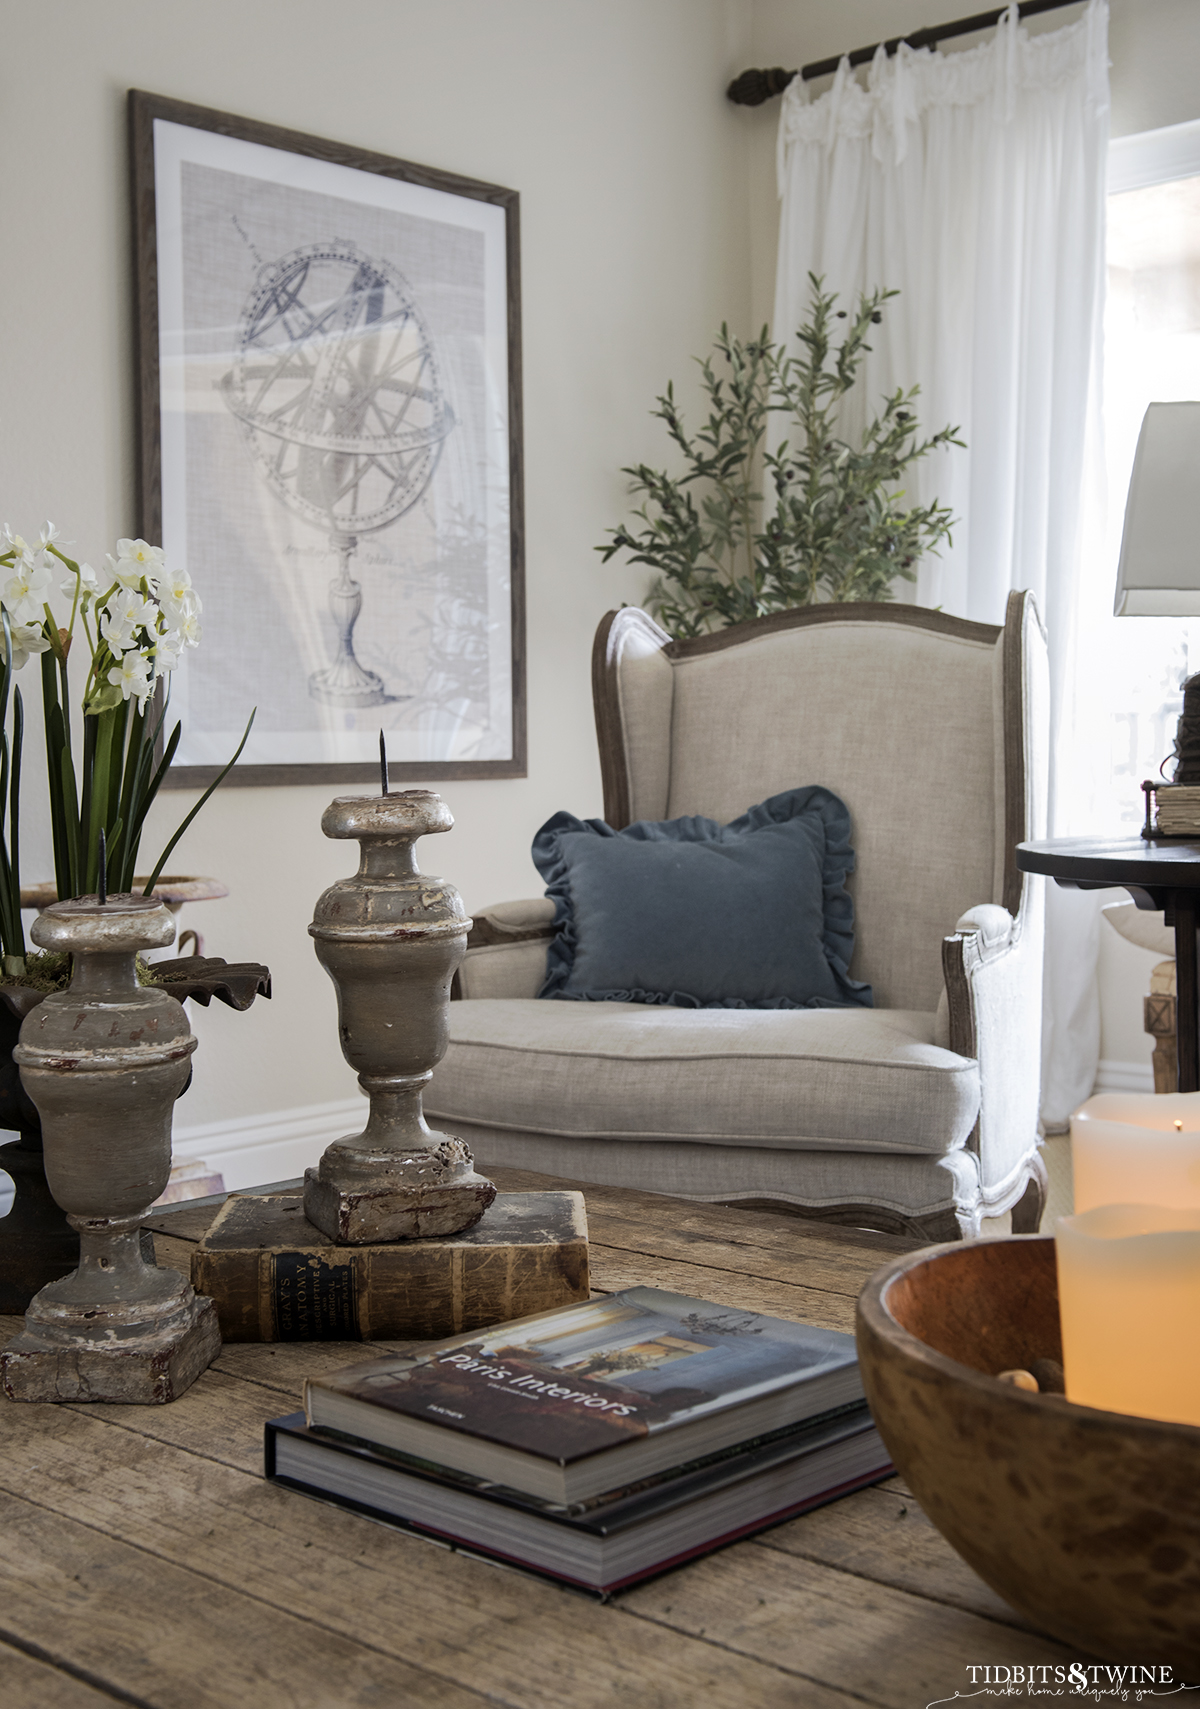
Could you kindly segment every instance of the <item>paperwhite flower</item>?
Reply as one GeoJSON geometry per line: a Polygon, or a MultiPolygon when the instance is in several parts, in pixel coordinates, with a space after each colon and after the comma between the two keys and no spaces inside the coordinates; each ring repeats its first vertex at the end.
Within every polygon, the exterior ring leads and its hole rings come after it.
{"type": "Polygon", "coordinates": [[[161,636],[154,650],[154,660],[156,671],[163,673],[168,673],[175,669],[179,660],[182,643],[181,638],[176,634],[168,633],[161,636]]]}
{"type": "Polygon", "coordinates": [[[114,653],[123,653],[139,646],[136,634],[141,628],[153,633],[157,630],[157,606],[138,591],[123,587],[115,594],[101,615],[100,622],[101,633],[114,653]]]}
{"type": "Polygon", "coordinates": [[[179,630],[189,618],[197,617],[202,609],[202,603],[193,588],[182,588],[177,594],[168,594],[165,589],[160,591],[161,608],[165,622],[170,629],[179,630]]]}
{"type": "Polygon", "coordinates": [[[108,671],[108,682],[121,688],[123,699],[128,700],[132,694],[142,701],[150,694],[151,688],[145,659],[137,651],[127,651],[119,663],[108,671]]]}
{"type": "MultiPolygon", "coordinates": [[[[78,582],[81,595],[85,600],[96,595],[100,591],[95,571],[88,563],[80,564],[78,582]]],[[[76,576],[70,571],[61,585],[60,592],[69,599],[74,597],[76,586],[76,576]]]]}
{"type": "Polygon", "coordinates": [[[35,557],[31,554],[20,559],[12,566],[14,573],[4,585],[3,596],[4,604],[18,623],[28,624],[40,620],[50,580],[50,571],[41,563],[40,553],[35,557]]]}
{"type": "Polygon", "coordinates": [[[182,645],[192,648],[198,647],[202,637],[202,628],[196,611],[188,611],[178,623],[172,625],[173,631],[182,645]]]}
{"type": "Polygon", "coordinates": [[[41,548],[32,546],[21,536],[13,532],[7,523],[3,530],[3,542],[5,550],[17,552],[17,562],[12,566],[15,571],[22,566],[35,567],[41,563],[41,548]]]}
{"type": "Polygon", "coordinates": [[[113,562],[113,575],[124,587],[132,589],[139,587],[144,577],[153,589],[157,586],[159,576],[165,568],[165,554],[161,548],[152,547],[142,540],[119,539],[117,545],[117,559],[113,562]]]}
{"type": "Polygon", "coordinates": [[[168,570],[163,566],[158,578],[158,595],[164,602],[170,600],[183,602],[186,595],[190,593],[195,597],[190,576],[186,570],[168,570]]]}
{"type": "Polygon", "coordinates": [[[12,655],[12,665],[14,670],[22,669],[32,654],[40,654],[49,650],[50,644],[40,627],[17,625],[11,627],[12,655]]]}
{"type": "Polygon", "coordinates": [[[58,529],[48,520],[43,526],[39,535],[39,544],[43,550],[60,538],[58,529]]]}

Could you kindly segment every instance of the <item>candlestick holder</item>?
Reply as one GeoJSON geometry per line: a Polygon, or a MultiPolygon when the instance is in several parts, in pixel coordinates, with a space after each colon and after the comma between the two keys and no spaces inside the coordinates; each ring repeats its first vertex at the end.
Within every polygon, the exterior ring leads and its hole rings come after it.
{"type": "Polygon", "coordinates": [[[422,1091],[447,1047],[450,982],[464,955],[470,922],[456,890],[444,880],[419,872],[413,847],[419,836],[451,830],[453,817],[437,793],[411,789],[377,797],[338,797],[322,815],[325,836],[359,840],[361,851],[359,873],[332,885],[319,899],[310,929],[318,957],[337,988],[341,1048],[372,1103],[364,1132],[335,1141],[326,1149],[318,1168],[305,1171],[304,1209],[307,1220],[337,1243],[357,1245],[460,1232],[476,1224],[495,1197],[495,1185],[475,1172],[471,1150],[463,1140],[430,1130],[422,1112],[422,1091]]]}
{"type": "Polygon", "coordinates": [[[160,989],[137,984],[136,953],[171,943],[175,924],[160,901],[124,894],[101,904],[94,896],[55,904],[34,921],[32,939],[43,949],[68,952],[74,960],[70,989],[48,995],[25,1019],[14,1055],[26,1090],[40,1113],[48,1184],[80,1238],[80,1264],[71,1274],[40,1289],[26,1310],[24,1330],[0,1354],[4,1390],[12,1400],[159,1403],[177,1398],[218,1354],[220,1341],[215,1308],[177,1272],[145,1264],[140,1245],[140,1220],[165,1186],[170,1172],[172,1107],[188,1080],[195,1041],[180,1003],[160,989]]]}

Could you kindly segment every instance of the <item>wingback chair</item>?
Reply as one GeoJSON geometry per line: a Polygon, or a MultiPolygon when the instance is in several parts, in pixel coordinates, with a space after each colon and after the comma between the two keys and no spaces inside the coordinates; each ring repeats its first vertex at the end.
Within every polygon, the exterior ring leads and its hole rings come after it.
{"type": "Polygon", "coordinates": [[[470,1142],[483,1161],[717,1202],[778,1202],[813,1216],[946,1240],[978,1233],[981,1218],[1012,1210],[1015,1230],[1036,1231],[1047,1184],[1038,1139],[1043,883],[1016,870],[1015,845],[1044,834],[1048,698],[1045,639],[1031,594],[1012,593],[1002,628],[905,605],[829,605],[758,619],[696,640],[673,641],[641,610],[609,612],[595,637],[592,683],[607,820],[612,826],[701,814],[726,824],[766,797],[807,784],[825,785],[845,801],[853,823],[855,948],[850,974],[873,985],[874,1008],[763,1010],[702,1009],[538,999],[554,908],[546,899],[498,905],[477,916],[451,1011],[451,1044],[425,1099],[431,1118],[470,1142]]]}

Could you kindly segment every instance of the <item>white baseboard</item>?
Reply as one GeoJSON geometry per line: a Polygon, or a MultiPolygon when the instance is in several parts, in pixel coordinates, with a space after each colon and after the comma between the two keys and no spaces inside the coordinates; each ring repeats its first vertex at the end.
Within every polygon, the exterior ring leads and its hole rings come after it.
{"type": "Polygon", "coordinates": [[[1154,1093],[1153,1069],[1149,1064],[1108,1059],[1101,1059],[1098,1064],[1094,1092],[1154,1093]]]}
{"type": "Polygon", "coordinates": [[[302,1175],[305,1168],[317,1163],[326,1146],[335,1139],[362,1131],[366,1116],[366,1099],[361,1094],[348,1099],[188,1127],[176,1125],[173,1135],[173,1157],[176,1162],[202,1160],[223,1176],[227,1190],[236,1190],[302,1175]]]}

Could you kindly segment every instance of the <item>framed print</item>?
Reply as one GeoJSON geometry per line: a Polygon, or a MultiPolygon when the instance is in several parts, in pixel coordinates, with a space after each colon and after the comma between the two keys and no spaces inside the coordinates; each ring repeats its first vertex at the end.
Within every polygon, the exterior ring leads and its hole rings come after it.
{"type": "Polygon", "coordinates": [[[378,779],[379,729],[385,731],[392,778],[405,781],[526,775],[518,198],[514,191],[136,91],[129,92],[136,260],[141,534],[188,574],[202,602],[203,642],[173,674],[170,703],[184,731],[167,783],[187,787],[210,783],[235,749],[252,706],[259,708],[248,745],[228,783],[356,783],[378,779]]]}

